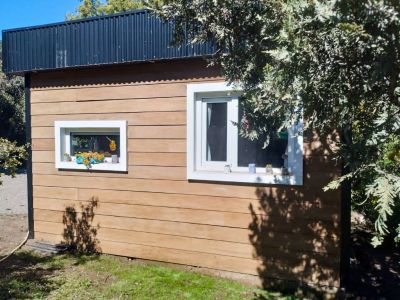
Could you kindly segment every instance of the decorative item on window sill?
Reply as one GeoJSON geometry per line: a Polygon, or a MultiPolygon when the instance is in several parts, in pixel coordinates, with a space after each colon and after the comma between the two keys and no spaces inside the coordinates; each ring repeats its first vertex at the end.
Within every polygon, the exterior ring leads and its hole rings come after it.
{"type": "Polygon", "coordinates": [[[266,174],[271,175],[273,174],[273,169],[272,164],[267,164],[265,168],[266,172],[266,174]]]}
{"type": "Polygon", "coordinates": [[[111,155],[111,162],[112,164],[116,164],[120,162],[119,161],[118,155],[111,155]]]}
{"type": "Polygon", "coordinates": [[[111,152],[112,152],[116,151],[117,147],[116,141],[111,139],[106,136],[106,137],[109,142],[109,148],[111,152]]]}
{"type": "Polygon", "coordinates": [[[64,153],[63,157],[63,161],[66,162],[70,162],[71,160],[71,158],[69,154],[68,153],[64,153]]]}
{"type": "Polygon", "coordinates": [[[290,175],[289,172],[288,168],[284,167],[281,169],[281,171],[283,176],[287,176],[290,175]]]}
{"type": "Polygon", "coordinates": [[[248,165],[249,170],[249,174],[256,174],[256,164],[252,163],[248,165]]]}
{"type": "Polygon", "coordinates": [[[231,173],[231,167],[228,163],[228,165],[225,165],[224,168],[224,173],[227,174],[231,173]]]}
{"type": "Polygon", "coordinates": [[[84,164],[88,170],[89,169],[90,169],[93,164],[97,164],[105,162],[104,161],[104,154],[102,154],[95,152],[84,152],[82,153],[78,153],[76,154],[76,158],[75,160],[77,164],[84,164]]]}

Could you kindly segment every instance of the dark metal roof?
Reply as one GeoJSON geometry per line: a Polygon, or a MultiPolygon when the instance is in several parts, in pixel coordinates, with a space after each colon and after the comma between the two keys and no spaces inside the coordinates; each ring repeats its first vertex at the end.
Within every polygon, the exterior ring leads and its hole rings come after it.
{"type": "Polygon", "coordinates": [[[164,22],[148,10],[138,10],[129,12],[44,25],[7,30],[2,31],[3,53],[3,72],[10,74],[20,74],[33,71],[83,67],[127,63],[197,57],[213,55],[215,49],[211,43],[195,44],[194,45],[186,43],[179,47],[172,45],[174,25],[170,22],[164,22]]]}

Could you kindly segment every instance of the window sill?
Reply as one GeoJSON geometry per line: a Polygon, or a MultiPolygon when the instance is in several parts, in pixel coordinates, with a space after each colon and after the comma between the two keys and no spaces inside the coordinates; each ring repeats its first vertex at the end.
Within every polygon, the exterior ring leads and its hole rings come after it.
{"type": "Polygon", "coordinates": [[[198,180],[207,181],[226,182],[246,183],[259,184],[265,184],[288,185],[303,185],[303,180],[302,176],[289,175],[271,174],[255,173],[257,174],[241,173],[237,172],[227,173],[208,171],[196,171],[194,172],[189,172],[187,176],[188,180],[198,180]]]}
{"type": "Polygon", "coordinates": [[[81,164],[77,164],[76,162],[57,162],[56,167],[58,169],[65,169],[78,170],[99,171],[121,172],[123,172],[127,171],[127,169],[125,165],[121,163],[111,164],[113,163],[107,163],[92,164],[90,168],[88,169],[85,165],[81,164]]]}

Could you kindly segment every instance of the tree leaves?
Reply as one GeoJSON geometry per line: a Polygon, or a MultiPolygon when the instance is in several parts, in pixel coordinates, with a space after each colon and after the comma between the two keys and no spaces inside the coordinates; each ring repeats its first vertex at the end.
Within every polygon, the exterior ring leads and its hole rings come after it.
{"type": "Polygon", "coordinates": [[[107,14],[110,14],[143,8],[144,6],[140,0],[104,0],[106,1],[100,0],[81,0],[81,4],[77,8],[75,14],[69,14],[65,17],[69,20],[88,17],[99,16],[107,14]]]}
{"type": "MultiPolygon", "coordinates": [[[[0,172],[6,171],[13,176],[15,176],[17,169],[21,166],[23,161],[27,158],[27,146],[18,146],[16,142],[11,142],[4,138],[0,138],[0,172]]],[[[2,173],[0,173],[1,178],[2,173]]],[[[1,179],[0,184],[1,186],[1,179]]]]}
{"type": "Polygon", "coordinates": [[[400,73],[400,5],[398,1],[358,0],[313,0],[273,1],[240,0],[226,1],[198,0],[166,0],[163,7],[158,6],[158,13],[168,20],[173,20],[176,25],[176,40],[181,43],[186,37],[193,41],[214,41],[218,50],[211,63],[221,65],[227,81],[240,84],[244,89],[243,97],[245,116],[239,125],[243,136],[254,138],[271,135],[278,128],[287,128],[304,115],[308,127],[318,133],[322,139],[335,130],[352,129],[352,139],[347,139],[335,153],[336,157],[352,170],[349,174],[329,184],[327,188],[338,188],[344,180],[352,180],[354,203],[363,203],[363,208],[374,207],[369,216],[376,219],[376,234],[374,245],[379,244],[387,232],[394,232],[399,225],[388,227],[389,219],[400,213],[399,192],[396,181],[400,173],[397,160],[393,160],[388,164],[383,164],[390,144],[400,136],[400,103],[399,99],[400,73]]]}

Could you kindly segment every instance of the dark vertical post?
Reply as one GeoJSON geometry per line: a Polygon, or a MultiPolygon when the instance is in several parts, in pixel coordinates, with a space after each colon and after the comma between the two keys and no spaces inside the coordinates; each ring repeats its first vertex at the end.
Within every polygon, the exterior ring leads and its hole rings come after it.
{"type": "MultiPolygon", "coordinates": [[[[350,257],[351,237],[351,180],[345,180],[341,186],[341,233],[340,274],[340,284],[343,289],[349,276],[350,257]]],[[[341,140],[347,149],[351,154],[352,140],[352,134],[351,125],[347,125],[342,132],[341,140]]],[[[351,171],[351,167],[348,163],[352,160],[350,156],[345,159],[342,163],[342,176],[349,174],[351,171]]]]}
{"type": "Polygon", "coordinates": [[[28,218],[28,222],[29,238],[32,239],[34,238],[34,230],[33,207],[33,196],[32,173],[32,164],[31,131],[31,109],[30,88],[31,78],[28,72],[25,76],[25,119],[26,139],[26,143],[29,143],[27,165],[26,164],[27,173],[27,184],[28,218]]]}

